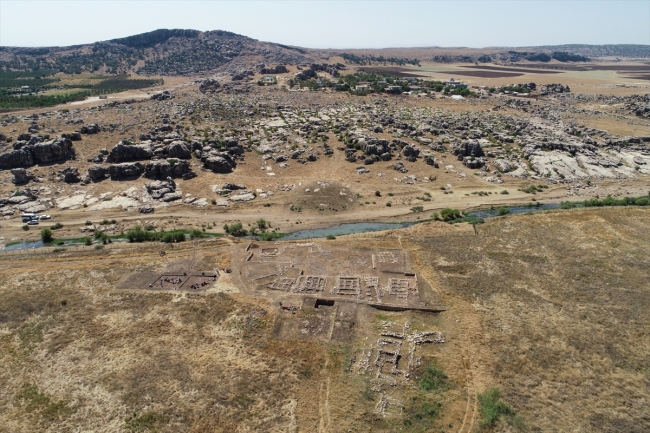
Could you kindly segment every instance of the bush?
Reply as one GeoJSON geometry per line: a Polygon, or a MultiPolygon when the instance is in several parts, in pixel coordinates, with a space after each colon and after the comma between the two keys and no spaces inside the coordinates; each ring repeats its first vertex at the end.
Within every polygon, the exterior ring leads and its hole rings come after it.
{"type": "Polygon", "coordinates": [[[387,202],[386,205],[387,207],[391,207],[392,205],[392,203],[391,202],[387,202]]]}
{"type": "Polygon", "coordinates": [[[415,213],[423,212],[424,210],[423,206],[416,206],[411,208],[411,211],[415,213]]]}
{"type": "Polygon", "coordinates": [[[506,195],[509,194],[508,190],[504,190],[500,192],[502,193],[500,194],[502,194],[506,195]]]}
{"type": "Polygon", "coordinates": [[[448,376],[439,368],[435,366],[427,366],[418,383],[420,388],[426,391],[436,391],[441,390],[447,387],[447,382],[448,376]]]}
{"type": "Polygon", "coordinates": [[[42,242],[45,243],[49,243],[53,241],[52,232],[50,228],[43,228],[40,233],[42,242]]]}
{"type": "Polygon", "coordinates": [[[503,216],[508,214],[509,212],[510,214],[510,209],[506,207],[499,207],[497,211],[497,215],[499,216],[503,216]]]}
{"type": "Polygon", "coordinates": [[[22,226],[22,228],[21,226],[22,230],[27,231],[29,230],[29,226],[26,224],[22,226]]]}
{"type": "Polygon", "coordinates": [[[247,231],[243,228],[243,226],[241,222],[237,222],[230,225],[226,224],[224,224],[223,228],[226,233],[236,237],[244,236],[247,235],[247,231]]]}
{"type": "Polygon", "coordinates": [[[85,222],[86,227],[87,226],[92,225],[92,222],[88,220],[85,222]]]}
{"type": "Polygon", "coordinates": [[[282,237],[282,234],[275,232],[264,232],[259,234],[260,239],[264,241],[271,241],[282,237]]]}
{"type": "Polygon", "coordinates": [[[87,246],[92,245],[92,239],[89,237],[85,237],[84,240],[84,244],[87,245],[87,246]]]}
{"type": "Polygon", "coordinates": [[[266,230],[267,226],[270,226],[267,221],[261,218],[262,219],[258,219],[256,222],[257,227],[261,230],[266,230]]]}
{"type": "Polygon", "coordinates": [[[502,417],[511,425],[519,429],[523,429],[524,425],[523,421],[520,417],[516,416],[514,410],[507,404],[500,399],[500,392],[498,388],[492,388],[483,394],[478,394],[479,406],[480,404],[479,411],[482,417],[479,421],[479,426],[482,428],[494,427],[498,419],[502,417]]]}
{"type": "Polygon", "coordinates": [[[378,189],[376,192],[375,190],[375,196],[377,197],[381,197],[381,193],[378,189]]]}
{"type": "Polygon", "coordinates": [[[329,240],[334,240],[337,238],[334,235],[330,234],[326,236],[326,239],[329,240]]]}
{"type": "Polygon", "coordinates": [[[63,225],[59,222],[58,222],[52,226],[51,229],[53,230],[57,230],[63,228],[63,225]]]}
{"type": "Polygon", "coordinates": [[[461,212],[457,209],[446,208],[441,211],[440,215],[442,220],[445,221],[449,221],[460,218],[461,216],[461,212]]]}
{"type": "Polygon", "coordinates": [[[192,229],[190,232],[190,238],[193,239],[202,237],[203,235],[202,231],[198,229],[192,229]]]}

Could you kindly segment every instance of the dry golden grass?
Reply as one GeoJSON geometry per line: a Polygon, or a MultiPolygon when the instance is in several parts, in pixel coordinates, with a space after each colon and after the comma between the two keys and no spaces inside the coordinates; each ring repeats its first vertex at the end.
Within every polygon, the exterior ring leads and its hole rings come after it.
{"type": "Polygon", "coordinates": [[[419,227],[412,230],[418,235],[409,237],[420,262],[428,264],[439,277],[439,283],[449,310],[446,314],[463,316],[458,338],[467,338],[468,349],[474,353],[480,391],[492,386],[500,386],[506,400],[526,419],[531,431],[557,432],[573,431],[634,432],[650,429],[645,402],[649,396],[648,380],[650,345],[647,330],[650,325],[646,312],[650,302],[647,259],[650,249],[650,238],[646,235],[650,214],[645,208],[627,209],[609,208],[515,216],[497,219],[480,226],[478,237],[471,229],[451,232],[419,227]]]}

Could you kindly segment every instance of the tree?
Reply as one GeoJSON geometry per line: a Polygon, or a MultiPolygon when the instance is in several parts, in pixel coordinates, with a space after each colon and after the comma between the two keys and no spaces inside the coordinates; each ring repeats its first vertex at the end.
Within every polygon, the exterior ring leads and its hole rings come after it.
{"type": "Polygon", "coordinates": [[[50,228],[43,228],[40,233],[41,234],[41,238],[44,244],[45,243],[49,243],[53,241],[52,232],[50,228]]]}

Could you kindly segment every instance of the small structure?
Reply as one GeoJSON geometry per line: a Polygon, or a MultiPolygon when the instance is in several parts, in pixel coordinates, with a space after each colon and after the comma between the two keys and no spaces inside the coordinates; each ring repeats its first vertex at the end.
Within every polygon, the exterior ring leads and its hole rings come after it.
{"type": "Polygon", "coordinates": [[[454,87],[462,89],[467,88],[467,85],[457,80],[456,80],[452,77],[450,80],[445,83],[447,86],[454,87]]]}

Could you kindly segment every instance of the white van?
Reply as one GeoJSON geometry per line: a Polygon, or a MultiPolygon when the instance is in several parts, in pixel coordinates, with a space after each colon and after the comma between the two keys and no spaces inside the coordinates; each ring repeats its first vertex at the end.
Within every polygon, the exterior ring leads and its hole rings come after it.
{"type": "Polygon", "coordinates": [[[21,216],[21,217],[24,223],[25,222],[35,219],[38,219],[38,217],[36,214],[32,213],[23,213],[21,216]]]}

